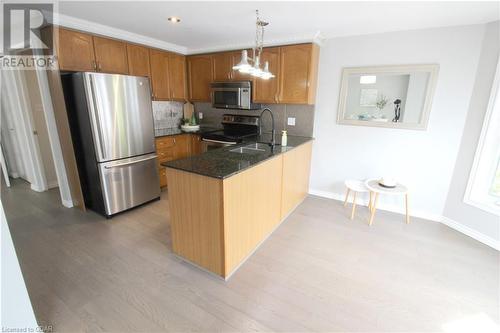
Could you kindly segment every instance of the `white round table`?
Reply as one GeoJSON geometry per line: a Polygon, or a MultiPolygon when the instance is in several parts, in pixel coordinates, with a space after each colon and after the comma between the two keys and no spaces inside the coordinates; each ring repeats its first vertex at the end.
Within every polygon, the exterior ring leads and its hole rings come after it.
{"type": "Polygon", "coordinates": [[[369,179],[365,181],[365,185],[371,193],[374,193],[374,203],[371,202],[371,195],[370,198],[370,213],[369,225],[372,224],[376,209],[379,194],[396,195],[405,195],[405,203],[406,221],[407,225],[410,221],[408,202],[408,188],[403,185],[398,183],[395,187],[386,187],[379,184],[379,179],[369,179]]]}

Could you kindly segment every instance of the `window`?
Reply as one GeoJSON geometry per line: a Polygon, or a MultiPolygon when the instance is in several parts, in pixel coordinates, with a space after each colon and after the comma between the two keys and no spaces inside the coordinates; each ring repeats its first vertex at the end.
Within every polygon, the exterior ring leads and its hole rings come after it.
{"type": "Polygon", "coordinates": [[[500,57],[492,89],[490,98],[473,164],[464,200],[467,203],[489,212],[500,216],[500,57]]]}

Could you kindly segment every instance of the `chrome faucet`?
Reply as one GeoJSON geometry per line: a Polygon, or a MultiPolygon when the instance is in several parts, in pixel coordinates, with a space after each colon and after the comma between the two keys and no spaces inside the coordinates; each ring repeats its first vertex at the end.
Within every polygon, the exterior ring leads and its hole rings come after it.
{"type": "MultiPolygon", "coordinates": [[[[272,148],[273,147],[275,146],[275,127],[274,116],[272,112],[269,108],[264,108],[261,113],[260,116],[261,119],[262,117],[262,115],[267,111],[270,113],[272,122],[272,136],[270,144],[272,148]]],[[[262,123],[263,122],[259,121],[259,135],[262,135],[262,123]]]]}

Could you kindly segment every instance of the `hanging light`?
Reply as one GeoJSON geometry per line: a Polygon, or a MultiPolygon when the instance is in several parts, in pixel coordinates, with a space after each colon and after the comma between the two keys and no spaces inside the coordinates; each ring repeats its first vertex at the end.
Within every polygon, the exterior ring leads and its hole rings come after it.
{"type": "Polygon", "coordinates": [[[260,61],[263,49],[264,27],[270,23],[260,20],[258,9],[256,12],[256,31],[255,46],[252,50],[252,58],[248,57],[248,52],[245,50],[243,50],[240,62],[237,65],[233,66],[233,70],[237,70],[241,73],[249,74],[255,77],[266,79],[266,80],[275,77],[269,70],[269,65],[267,60],[265,64],[264,70],[260,68],[260,61]]]}

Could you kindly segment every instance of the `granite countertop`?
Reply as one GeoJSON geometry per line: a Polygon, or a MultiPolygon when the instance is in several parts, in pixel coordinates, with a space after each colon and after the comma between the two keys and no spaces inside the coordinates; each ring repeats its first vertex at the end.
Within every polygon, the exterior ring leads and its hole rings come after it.
{"type": "Polygon", "coordinates": [[[270,135],[262,135],[264,136],[247,137],[243,143],[212,150],[205,153],[187,158],[162,163],[163,166],[220,179],[227,178],[249,168],[254,166],[314,139],[310,137],[288,136],[288,144],[285,148],[278,144],[272,149],[266,144],[265,151],[259,152],[253,152],[250,154],[242,154],[229,151],[252,143],[261,142],[269,142],[270,135]]]}
{"type": "Polygon", "coordinates": [[[220,128],[213,127],[209,127],[201,126],[199,130],[197,131],[189,132],[185,132],[183,131],[179,128],[166,128],[156,129],[155,127],[155,137],[157,138],[161,137],[168,136],[183,134],[202,134],[208,132],[219,130],[220,128]]]}

